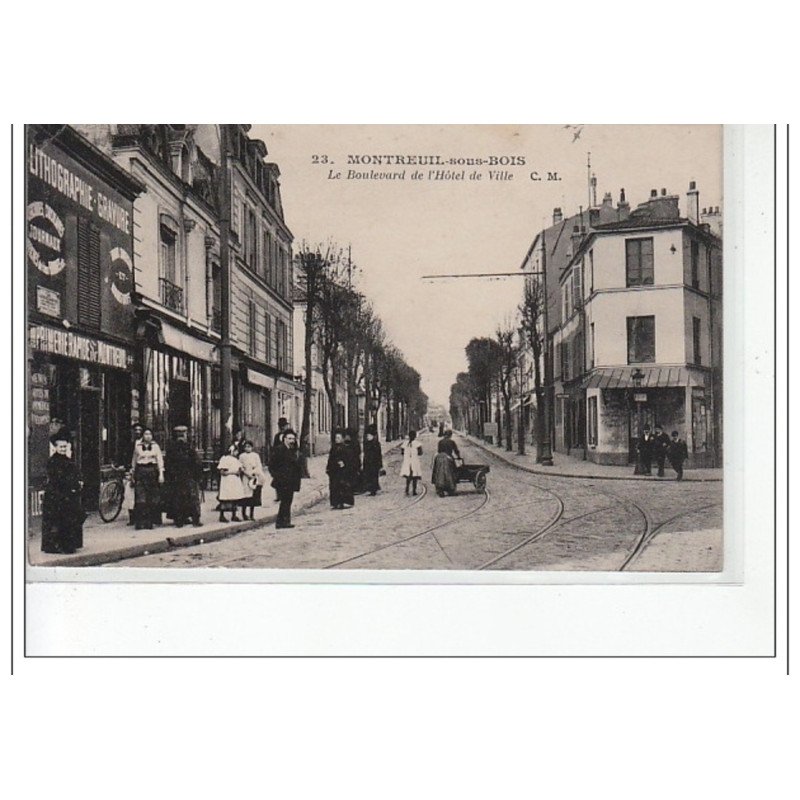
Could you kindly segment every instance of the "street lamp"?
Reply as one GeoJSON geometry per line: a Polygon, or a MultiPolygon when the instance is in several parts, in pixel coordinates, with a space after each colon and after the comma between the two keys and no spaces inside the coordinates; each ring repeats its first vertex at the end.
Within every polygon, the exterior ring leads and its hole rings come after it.
{"type": "MultiPolygon", "coordinates": [[[[641,386],[642,382],[646,375],[637,367],[631,374],[631,380],[634,386],[634,399],[637,409],[637,433],[640,438],[642,434],[642,404],[641,395],[637,391],[641,386]]],[[[636,457],[636,462],[634,474],[639,475],[644,474],[644,468],[642,462],[642,455],[639,447],[637,438],[636,457]]]]}

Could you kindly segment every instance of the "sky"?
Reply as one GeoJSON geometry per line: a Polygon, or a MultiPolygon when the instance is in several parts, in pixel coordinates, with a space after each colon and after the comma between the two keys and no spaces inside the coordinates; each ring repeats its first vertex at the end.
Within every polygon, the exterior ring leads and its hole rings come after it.
{"type": "Polygon", "coordinates": [[[588,205],[587,152],[597,181],[597,202],[609,191],[616,202],[622,187],[632,207],[647,199],[652,188],[680,195],[681,214],[685,215],[685,195],[691,180],[697,181],[701,207],[722,205],[722,126],[599,126],[565,125],[389,126],[254,125],[250,135],[266,141],[269,160],[278,164],[281,174],[281,193],[285,219],[295,238],[295,251],[305,241],[313,245],[331,239],[351,249],[353,262],[359,267],[358,287],[373,304],[391,339],[422,377],[422,387],[432,402],[448,406],[449,390],[458,372],[466,370],[465,346],[472,337],[492,336],[498,324],[513,320],[523,287],[520,278],[423,280],[426,274],[517,272],[537,232],[551,223],[553,208],[559,206],[567,216],[588,205]],[[515,158],[515,165],[429,166],[348,165],[348,156],[379,155],[437,155],[442,159],[515,158]],[[348,172],[406,173],[403,180],[348,179],[348,172]],[[430,170],[464,171],[464,180],[429,180],[430,170]],[[489,170],[510,172],[512,180],[490,179],[489,170]],[[415,169],[424,174],[422,181],[410,178],[415,169]],[[482,175],[478,181],[468,179],[475,170],[482,175]],[[548,180],[548,172],[557,173],[559,180],[548,180]]]}

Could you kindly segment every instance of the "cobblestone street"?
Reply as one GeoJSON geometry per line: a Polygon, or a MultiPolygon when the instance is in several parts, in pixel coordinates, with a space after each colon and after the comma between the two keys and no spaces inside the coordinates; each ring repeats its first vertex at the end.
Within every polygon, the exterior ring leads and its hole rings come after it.
{"type": "Polygon", "coordinates": [[[295,529],[279,530],[264,525],[225,540],[132,559],[119,563],[142,567],[311,568],[317,569],[572,570],[719,571],[722,567],[722,484],[667,481],[605,481],[601,479],[552,478],[529,474],[511,466],[484,449],[459,439],[465,462],[490,464],[486,493],[478,492],[469,484],[459,484],[457,496],[440,499],[427,481],[437,442],[436,436],[423,436],[425,475],[416,497],[404,495],[404,481],[399,476],[399,452],[387,456],[387,477],[382,479],[382,491],[375,497],[359,495],[354,508],[333,512],[325,501],[294,517],[295,529]]]}

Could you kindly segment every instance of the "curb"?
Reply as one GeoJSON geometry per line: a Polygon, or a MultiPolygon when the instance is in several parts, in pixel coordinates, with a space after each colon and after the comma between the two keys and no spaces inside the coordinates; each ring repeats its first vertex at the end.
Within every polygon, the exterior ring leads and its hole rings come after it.
{"type": "MultiPolygon", "coordinates": [[[[477,440],[470,436],[459,433],[467,441],[507,464],[513,467],[532,474],[545,476],[587,480],[626,481],[669,482],[676,482],[674,478],[660,478],[656,476],[635,475],[625,476],[594,474],[579,474],[559,472],[546,468],[526,466],[510,459],[501,451],[496,452],[491,446],[477,440]]],[[[692,482],[707,483],[714,482],[722,482],[723,478],[719,477],[688,477],[684,476],[682,483],[692,482]]]]}

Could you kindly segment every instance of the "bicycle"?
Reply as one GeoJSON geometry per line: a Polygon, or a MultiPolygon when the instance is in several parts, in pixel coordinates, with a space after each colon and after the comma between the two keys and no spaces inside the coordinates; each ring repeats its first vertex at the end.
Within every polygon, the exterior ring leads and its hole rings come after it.
{"type": "Polygon", "coordinates": [[[126,469],[122,467],[111,466],[101,470],[101,475],[106,476],[101,481],[98,505],[99,515],[104,522],[112,522],[119,516],[125,497],[125,485],[126,469]]]}

